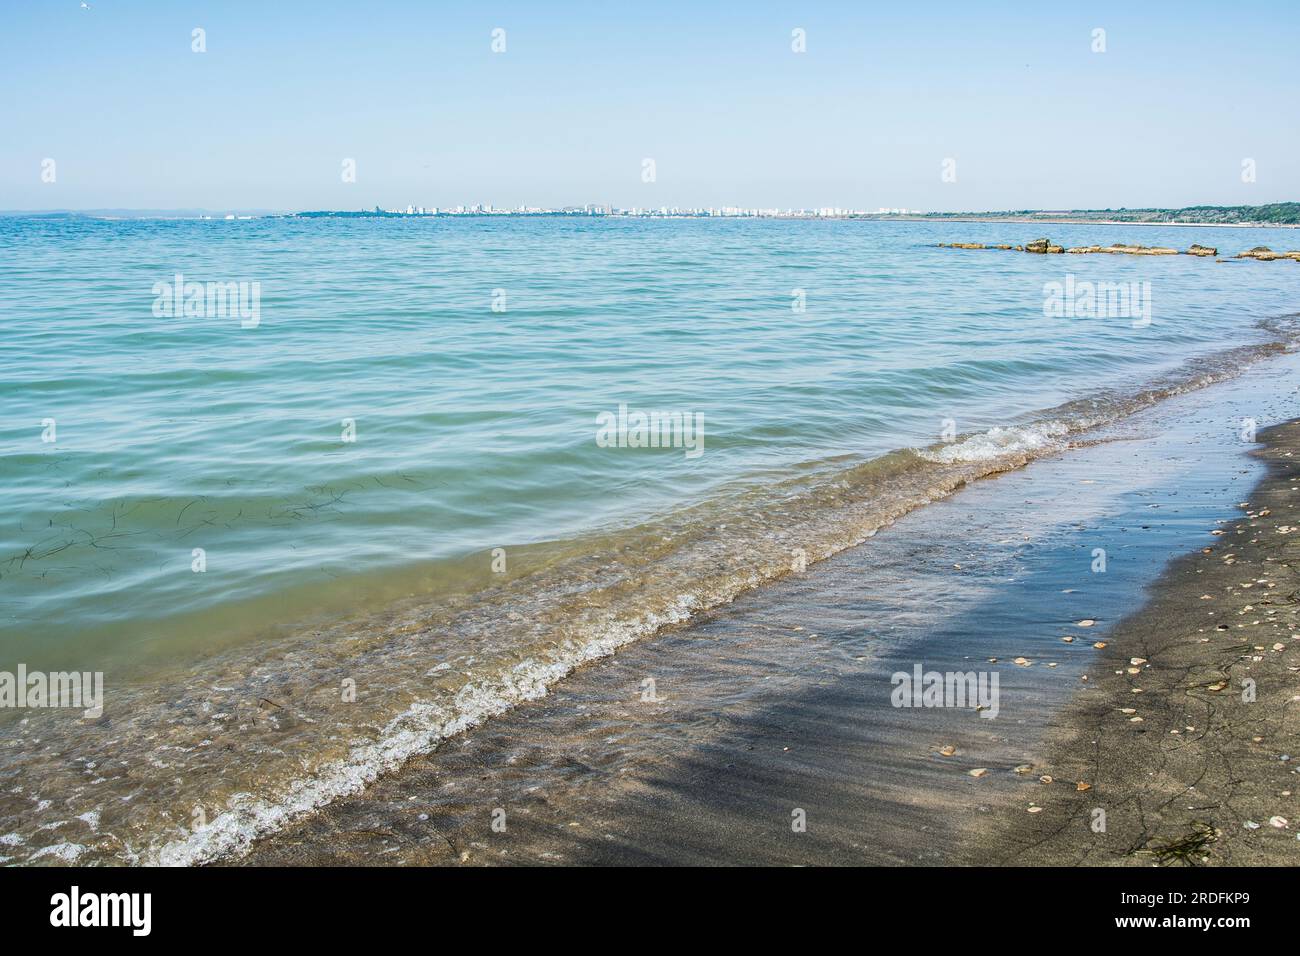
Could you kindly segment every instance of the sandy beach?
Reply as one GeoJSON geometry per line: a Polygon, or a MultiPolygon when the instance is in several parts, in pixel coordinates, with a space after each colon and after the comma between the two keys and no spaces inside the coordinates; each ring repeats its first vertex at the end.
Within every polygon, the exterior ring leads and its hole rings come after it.
{"type": "Polygon", "coordinates": [[[1268,475],[1240,505],[1242,517],[1217,529],[1214,543],[1172,564],[1153,590],[1151,603],[1114,630],[1099,666],[1090,671],[1088,686],[1052,724],[1045,763],[1025,773],[1018,802],[974,835],[967,859],[971,862],[1030,865],[1294,865],[1300,857],[1300,798],[1300,679],[1300,572],[1296,567],[1300,546],[1291,535],[1300,530],[1300,421],[1260,431],[1268,475]],[[1105,812],[1105,830],[1095,829],[1098,807],[1105,812]]]}

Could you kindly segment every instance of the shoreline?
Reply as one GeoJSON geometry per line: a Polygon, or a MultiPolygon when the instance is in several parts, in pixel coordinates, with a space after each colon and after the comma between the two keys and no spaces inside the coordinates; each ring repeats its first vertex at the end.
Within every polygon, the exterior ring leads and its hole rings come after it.
{"type": "Polygon", "coordinates": [[[966,862],[1002,865],[1296,865],[1300,855],[1300,679],[1300,540],[1289,537],[1300,521],[1300,418],[1259,431],[1262,447],[1250,453],[1267,463],[1267,472],[1241,505],[1244,516],[1223,524],[1210,544],[1173,562],[1151,588],[1151,600],[1112,631],[1103,661],[1090,672],[1091,682],[1051,724],[1043,764],[1022,775],[1018,802],[987,822],[971,841],[966,862]]]}
{"type": "MultiPolygon", "coordinates": [[[[985,595],[963,591],[973,567],[952,560],[981,561],[979,540],[1007,532],[1004,505],[1027,491],[1057,502],[1061,488],[1124,482],[1130,449],[1104,445],[979,483],[946,500],[908,515],[866,548],[854,548],[805,577],[785,581],[579,670],[545,696],[447,741],[371,786],[257,842],[245,857],[224,864],[543,865],[561,863],[784,865],[989,863],[1031,844],[1020,825],[1026,817],[1038,824],[1056,820],[1039,791],[1066,801],[1076,793],[1065,762],[1043,755],[1059,726],[1073,726],[1076,686],[1089,688],[1087,700],[1098,700],[1102,652],[1091,648],[1094,637],[1119,650],[1126,641],[1105,635],[1107,621],[1137,619],[1146,606],[1139,595],[1152,583],[1142,569],[1186,553],[1188,535],[1200,536],[1240,500],[1253,498],[1230,486],[1241,465],[1220,461],[1217,505],[1178,512],[1195,492],[1171,474],[1161,516],[1184,525],[1177,550],[1165,551],[1133,526],[1162,505],[1133,490],[1131,510],[1095,526],[1092,540],[1031,544],[1017,563],[1038,563],[1023,583],[1006,586],[999,570],[985,595]],[[991,651],[999,662],[1005,714],[1001,720],[972,719],[970,711],[891,709],[889,674],[917,661],[942,669],[973,668],[991,651]],[[925,622],[919,642],[890,641],[888,630],[861,639],[842,628],[869,619],[893,619],[885,579],[909,590],[899,609],[939,605],[941,628],[925,622]],[[1127,557],[1096,589],[1066,588],[1094,542],[1127,557]],[[1096,615],[1095,630],[1074,630],[1074,644],[1059,640],[1082,616],[1096,615]],[[807,810],[806,833],[790,831],[791,808],[807,810]],[[1047,811],[1030,816],[1023,810],[1027,786],[1047,811]],[[950,528],[963,525],[968,539],[954,552],[950,528]],[[1051,788],[1037,782],[1043,772],[1071,782],[1051,788]],[[1039,666],[1008,666],[1022,652],[1039,666]],[[509,819],[508,831],[493,828],[494,813],[509,819]],[[950,759],[937,751],[946,740],[957,746],[950,759]],[[659,699],[643,698],[648,675],[659,699]]],[[[1099,777],[1088,797],[1112,799],[1110,785],[1099,777]]],[[[1038,862],[1072,862],[1055,851],[1038,862]]],[[[1165,578],[1150,587],[1159,601],[1165,578]]]]}

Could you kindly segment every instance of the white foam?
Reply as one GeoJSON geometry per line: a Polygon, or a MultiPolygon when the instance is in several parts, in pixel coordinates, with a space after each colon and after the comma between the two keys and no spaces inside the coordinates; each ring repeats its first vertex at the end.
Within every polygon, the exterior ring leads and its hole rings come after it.
{"type": "Polygon", "coordinates": [[[940,448],[919,450],[918,455],[926,460],[942,464],[994,461],[1001,458],[1040,454],[1065,447],[1064,437],[1071,431],[1067,425],[1058,421],[1047,421],[1024,426],[994,427],[985,432],[975,434],[940,448]]]}
{"type": "Polygon", "coordinates": [[[468,684],[457,693],[454,707],[418,702],[389,722],[377,741],[354,747],[349,756],[323,767],[311,777],[292,781],[280,799],[268,800],[244,792],[232,798],[230,808],[202,827],[144,857],[145,864],[171,866],[192,865],[246,852],[257,837],[275,830],[294,818],[321,807],[338,798],[358,793],[382,774],[396,770],[410,758],[433,750],[439,742],[507,711],[519,703],[544,697],[549,687],[583,664],[613,654],[618,648],[657,631],[662,626],[687,621],[700,603],[694,595],[680,595],[665,615],[646,615],[633,622],[612,626],[585,643],[570,642],[554,661],[527,660],[486,682],[468,684]]]}
{"type": "Polygon", "coordinates": [[[53,856],[66,863],[74,863],[87,849],[82,845],[66,842],[44,847],[34,852],[28,858],[29,862],[47,856],[53,856]]]}

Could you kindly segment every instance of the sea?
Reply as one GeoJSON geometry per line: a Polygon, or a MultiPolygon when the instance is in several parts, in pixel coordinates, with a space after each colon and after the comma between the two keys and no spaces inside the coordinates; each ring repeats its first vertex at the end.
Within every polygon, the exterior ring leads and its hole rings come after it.
{"type": "MultiPolygon", "coordinates": [[[[1123,425],[1172,401],[1205,407],[1244,373],[1265,384],[1300,341],[1300,262],[1233,259],[1251,247],[1300,248],[1300,234],[1288,229],[976,222],[510,217],[163,219],[9,216],[0,222],[0,864],[194,864],[238,858],[256,839],[369,784],[461,733],[547,694],[572,672],[859,548],[868,556],[878,532],[976,482],[1132,438],[1123,425]],[[943,248],[940,243],[1022,244],[1044,236],[1066,246],[1119,243],[1218,249],[1218,257],[1047,254],[943,248]],[[81,675],[102,699],[64,702],[17,693],[20,675],[81,675]]],[[[1277,407],[1256,414],[1240,394],[1212,426],[1225,456],[1244,454],[1277,407]]]]}

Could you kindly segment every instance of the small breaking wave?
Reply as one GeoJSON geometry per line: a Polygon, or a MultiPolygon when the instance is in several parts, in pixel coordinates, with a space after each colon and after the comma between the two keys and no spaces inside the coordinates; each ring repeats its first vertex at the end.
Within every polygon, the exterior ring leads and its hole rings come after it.
{"type": "Polygon", "coordinates": [[[1019,427],[994,427],[985,432],[975,434],[937,450],[924,449],[917,453],[926,460],[941,464],[993,461],[1010,455],[1029,454],[1037,455],[1064,449],[1070,429],[1067,424],[1057,421],[1047,421],[1019,427]]]}

